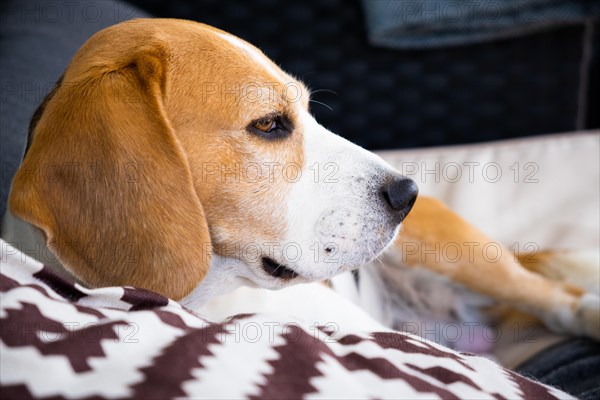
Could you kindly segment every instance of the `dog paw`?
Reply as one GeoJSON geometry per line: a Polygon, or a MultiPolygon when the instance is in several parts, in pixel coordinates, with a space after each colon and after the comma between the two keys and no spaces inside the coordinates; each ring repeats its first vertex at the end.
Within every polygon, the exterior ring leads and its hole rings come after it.
{"type": "Polygon", "coordinates": [[[578,333],[595,339],[600,341],[600,296],[592,293],[587,293],[581,297],[575,316],[579,331],[578,333]]]}

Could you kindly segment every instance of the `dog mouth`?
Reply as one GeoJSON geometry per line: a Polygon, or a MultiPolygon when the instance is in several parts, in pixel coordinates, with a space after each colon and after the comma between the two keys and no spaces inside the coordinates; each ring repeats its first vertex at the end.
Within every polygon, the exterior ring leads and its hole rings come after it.
{"type": "Polygon", "coordinates": [[[262,267],[265,272],[269,275],[276,278],[285,280],[289,280],[295,278],[299,276],[299,274],[287,267],[268,257],[262,257],[262,267]]]}

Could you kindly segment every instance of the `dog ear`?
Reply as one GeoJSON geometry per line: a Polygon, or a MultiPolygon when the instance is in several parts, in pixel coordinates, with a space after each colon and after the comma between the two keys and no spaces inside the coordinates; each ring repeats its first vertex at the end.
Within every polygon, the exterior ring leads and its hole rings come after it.
{"type": "MultiPolygon", "coordinates": [[[[145,288],[178,300],[192,291],[208,272],[211,253],[210,238],[205,214],[194,188],[186,155],[172,128],[163,103],[166,93],[169,55],[166,47],[152,44],[138,49],[134,53],[105,56],[89,53],[76,56],[60,84],[43,106],[33,130],[33,139],[22,165],[14,178],[9,204],[13,214],[44,230],[49,247],[67,269],[89,286],[128,285],[145,288]]],[[[106,47],[97,51],[107,53],[111,50],[106,47]]]]}

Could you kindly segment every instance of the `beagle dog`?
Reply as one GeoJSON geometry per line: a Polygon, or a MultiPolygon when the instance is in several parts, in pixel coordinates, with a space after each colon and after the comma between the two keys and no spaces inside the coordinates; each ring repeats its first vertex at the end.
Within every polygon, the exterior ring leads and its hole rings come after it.
{"type": "Polygon", "coordinates": [[[430,262],[403,250],[405,243],[468,243],[488,240],[484,235],[434,199],[417,196],[417,186],[373,154],[341,138],[318,124],[309,112],[310,91],[246,41],[201,23],[170,19],[138,19],[112,26],[94,35],[75,55],[63,76],[33,117],[27,152],[12,184],[3,237],[21,250],[90,286],[127,285],[145,288],[195,306],[241,285],[276,289],[297,283],[320,281],[370,262],[389,248],[409,267],[418,266],[448,277],[474,291],[533,314],[557,331],[599,337],[600,308],[596,298],[579,288],[528,271],[507,254],[493,265],[463,248],[464,257],[450,262],[430,262]]]}

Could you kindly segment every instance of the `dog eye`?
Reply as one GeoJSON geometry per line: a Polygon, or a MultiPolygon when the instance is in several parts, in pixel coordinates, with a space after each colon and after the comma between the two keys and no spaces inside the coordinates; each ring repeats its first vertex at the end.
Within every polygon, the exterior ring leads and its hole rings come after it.
{"type": "Polygon", "coordinates": [[[258,135],[267,139],[277,139],[285,137],[291,134],[293,127],[289,119],[282,115],[269,115],[251,122],[247,129],[251,133],[258,135]]]}
{"type": "Polygon", "coordinates": [[[253,125],[253,127],[259,130],[264,133],[268,133],[270,132],[277,127],[276,120],[272,117],[267,117],[256,121],[253,125]]]}

